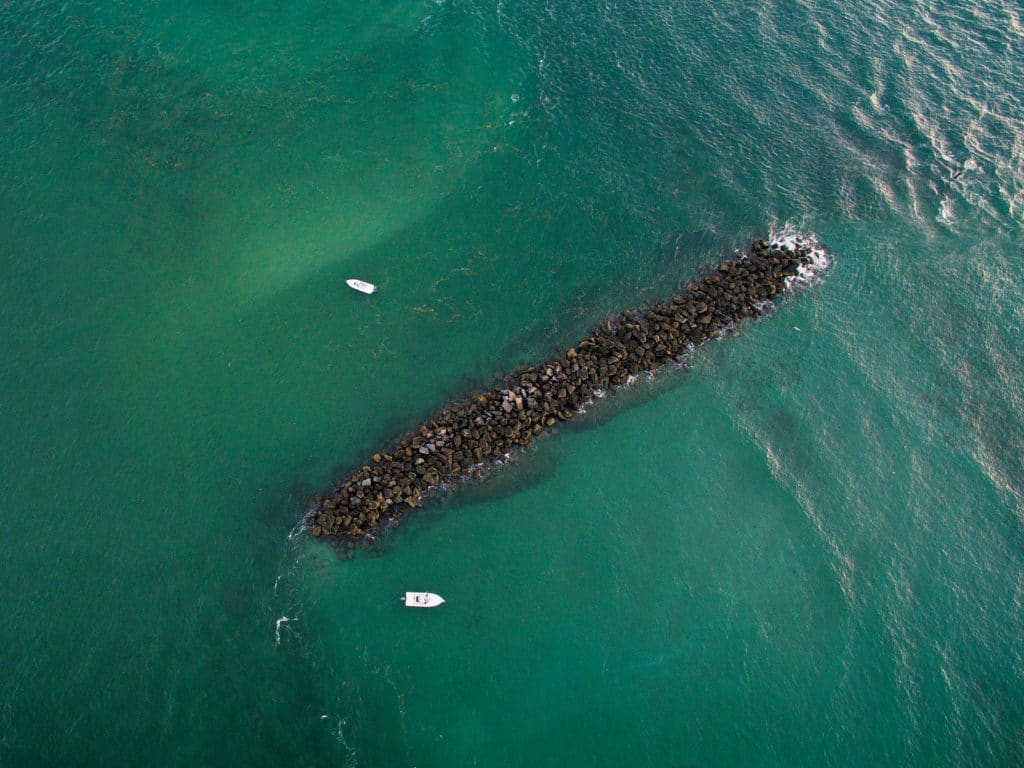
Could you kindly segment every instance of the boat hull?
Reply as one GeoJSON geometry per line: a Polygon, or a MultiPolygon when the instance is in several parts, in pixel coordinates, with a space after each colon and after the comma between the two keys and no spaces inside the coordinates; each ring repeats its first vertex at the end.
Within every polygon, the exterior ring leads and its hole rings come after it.
{"type": "Polygon", "coordinates": [[[403,598],[404,603],[407,607],[428,608],[436,607],[446,602],[439,595],[432,593],[410,592],[406,592],[403,598]]]}
{"type": "Polygon", "coordinates": [[[376,290],[376,286],[370,283],[356,279],[349,279],[345,281],[347,285],[357,291],[367,294],[373,294],[376,290]]]}

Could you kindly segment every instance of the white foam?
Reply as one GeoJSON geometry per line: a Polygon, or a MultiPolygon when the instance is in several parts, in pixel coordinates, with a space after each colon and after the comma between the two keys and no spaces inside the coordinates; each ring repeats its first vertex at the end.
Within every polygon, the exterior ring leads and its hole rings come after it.
{"type": "Polygon", "coordinates": [[[785,278],[784,285],[786,289],[808,286],[818,281],[821,275],[830,265],[830,260],[827,253],[815,236],[785,232],[774,234],[770,243],[771,247],[791,252],[800,249],[810,249],[806,257],[807,262],[800,264],[796,275],[785,278]]]}
{"type": "Polygon", "coordinates": [[[459,476],[448,481],[444,481],[436,486],[431,486],[424,492],[424,496],[435,491],[440,492],[447,492],[457,488],[462,483],[469,480],[484,480],[490,471],[497,469],[518,461],[518,454],[513,451],[508,451],[495,458],[489,458],[471,465],[459,476]]]}
{"type": "Polygon", "coordinates": [[[275,624],[275,647],[279,646],[280,642],[280,632],[282,624],[290,622],[295,620],[286,616],[281,616],[283,617],[278,618],[275,624]]]}
{"type": "Polygon", "coordinates": [[[954,211],[954,204],[951,198],[945,195],[940,202],[940,210],[936,218],[936,222],[948,224],[955,222],[956,218],[954,211]]]}

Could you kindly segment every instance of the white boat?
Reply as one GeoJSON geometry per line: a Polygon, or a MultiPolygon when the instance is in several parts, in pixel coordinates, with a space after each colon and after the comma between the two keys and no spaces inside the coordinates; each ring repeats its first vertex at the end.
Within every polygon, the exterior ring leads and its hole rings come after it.
{"type": "Polygon", "coordinates": [[[406,592],[402,599],[407,607],[431,608],[439,606],[446,601],[438,595],[433,593],[413,592],[406,592]]]}
{"type": "Polygon", "coordinates": [[[345,281],[347,285],[355,290],[368,294],[373,294],[376,290],[376,285],[357,279],[349,279],[345,281]]]}

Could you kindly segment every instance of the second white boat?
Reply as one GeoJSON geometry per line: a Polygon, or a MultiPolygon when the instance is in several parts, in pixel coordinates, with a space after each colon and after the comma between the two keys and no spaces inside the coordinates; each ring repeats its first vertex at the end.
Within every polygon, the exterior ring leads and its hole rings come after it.
{"type": "Polygon", "coordinates": [[[439,595],[432,593],[410,592],[406,592],[402,599],[407,607],[431,608],[439,606],[445,602],[439,595]]]}
{"type": "Polygon", "coordinates": [[[347,285],[355,290],[368,294],[373,294],[376,290],[376,285],[357,279],[349,279],[345,281],[347,285]]]}

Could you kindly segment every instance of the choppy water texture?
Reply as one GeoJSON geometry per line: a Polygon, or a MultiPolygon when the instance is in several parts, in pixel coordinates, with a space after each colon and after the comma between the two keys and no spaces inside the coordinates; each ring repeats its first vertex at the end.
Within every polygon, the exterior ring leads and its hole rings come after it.
{"type": "Polygon", "coordinates": [[[1024,765],[1024,431],[1021,250],[1024,201],[1024,13],[1017,3],[476,3],[121,3],[35,1],[0,4],[0,479],[3,489],[0,540],[0,765],[684,766],[1024,765]],[[483,484],[424,509],[374,549],[346,562],[296,528],[309,495],[450,399],[571,343],[604,317],[654,299],[759,236],[788,229],[816,233],[837,258],[824,282],[738,335],[701,349],[688,372],[668,372],[607,399],[483,484]],[[448,602],[436,611],[406,611],[396,599],[406,589],[438,591],[448,602]],[[372,298],[346,289],[348,276],[380,285],[372,298]]]}

